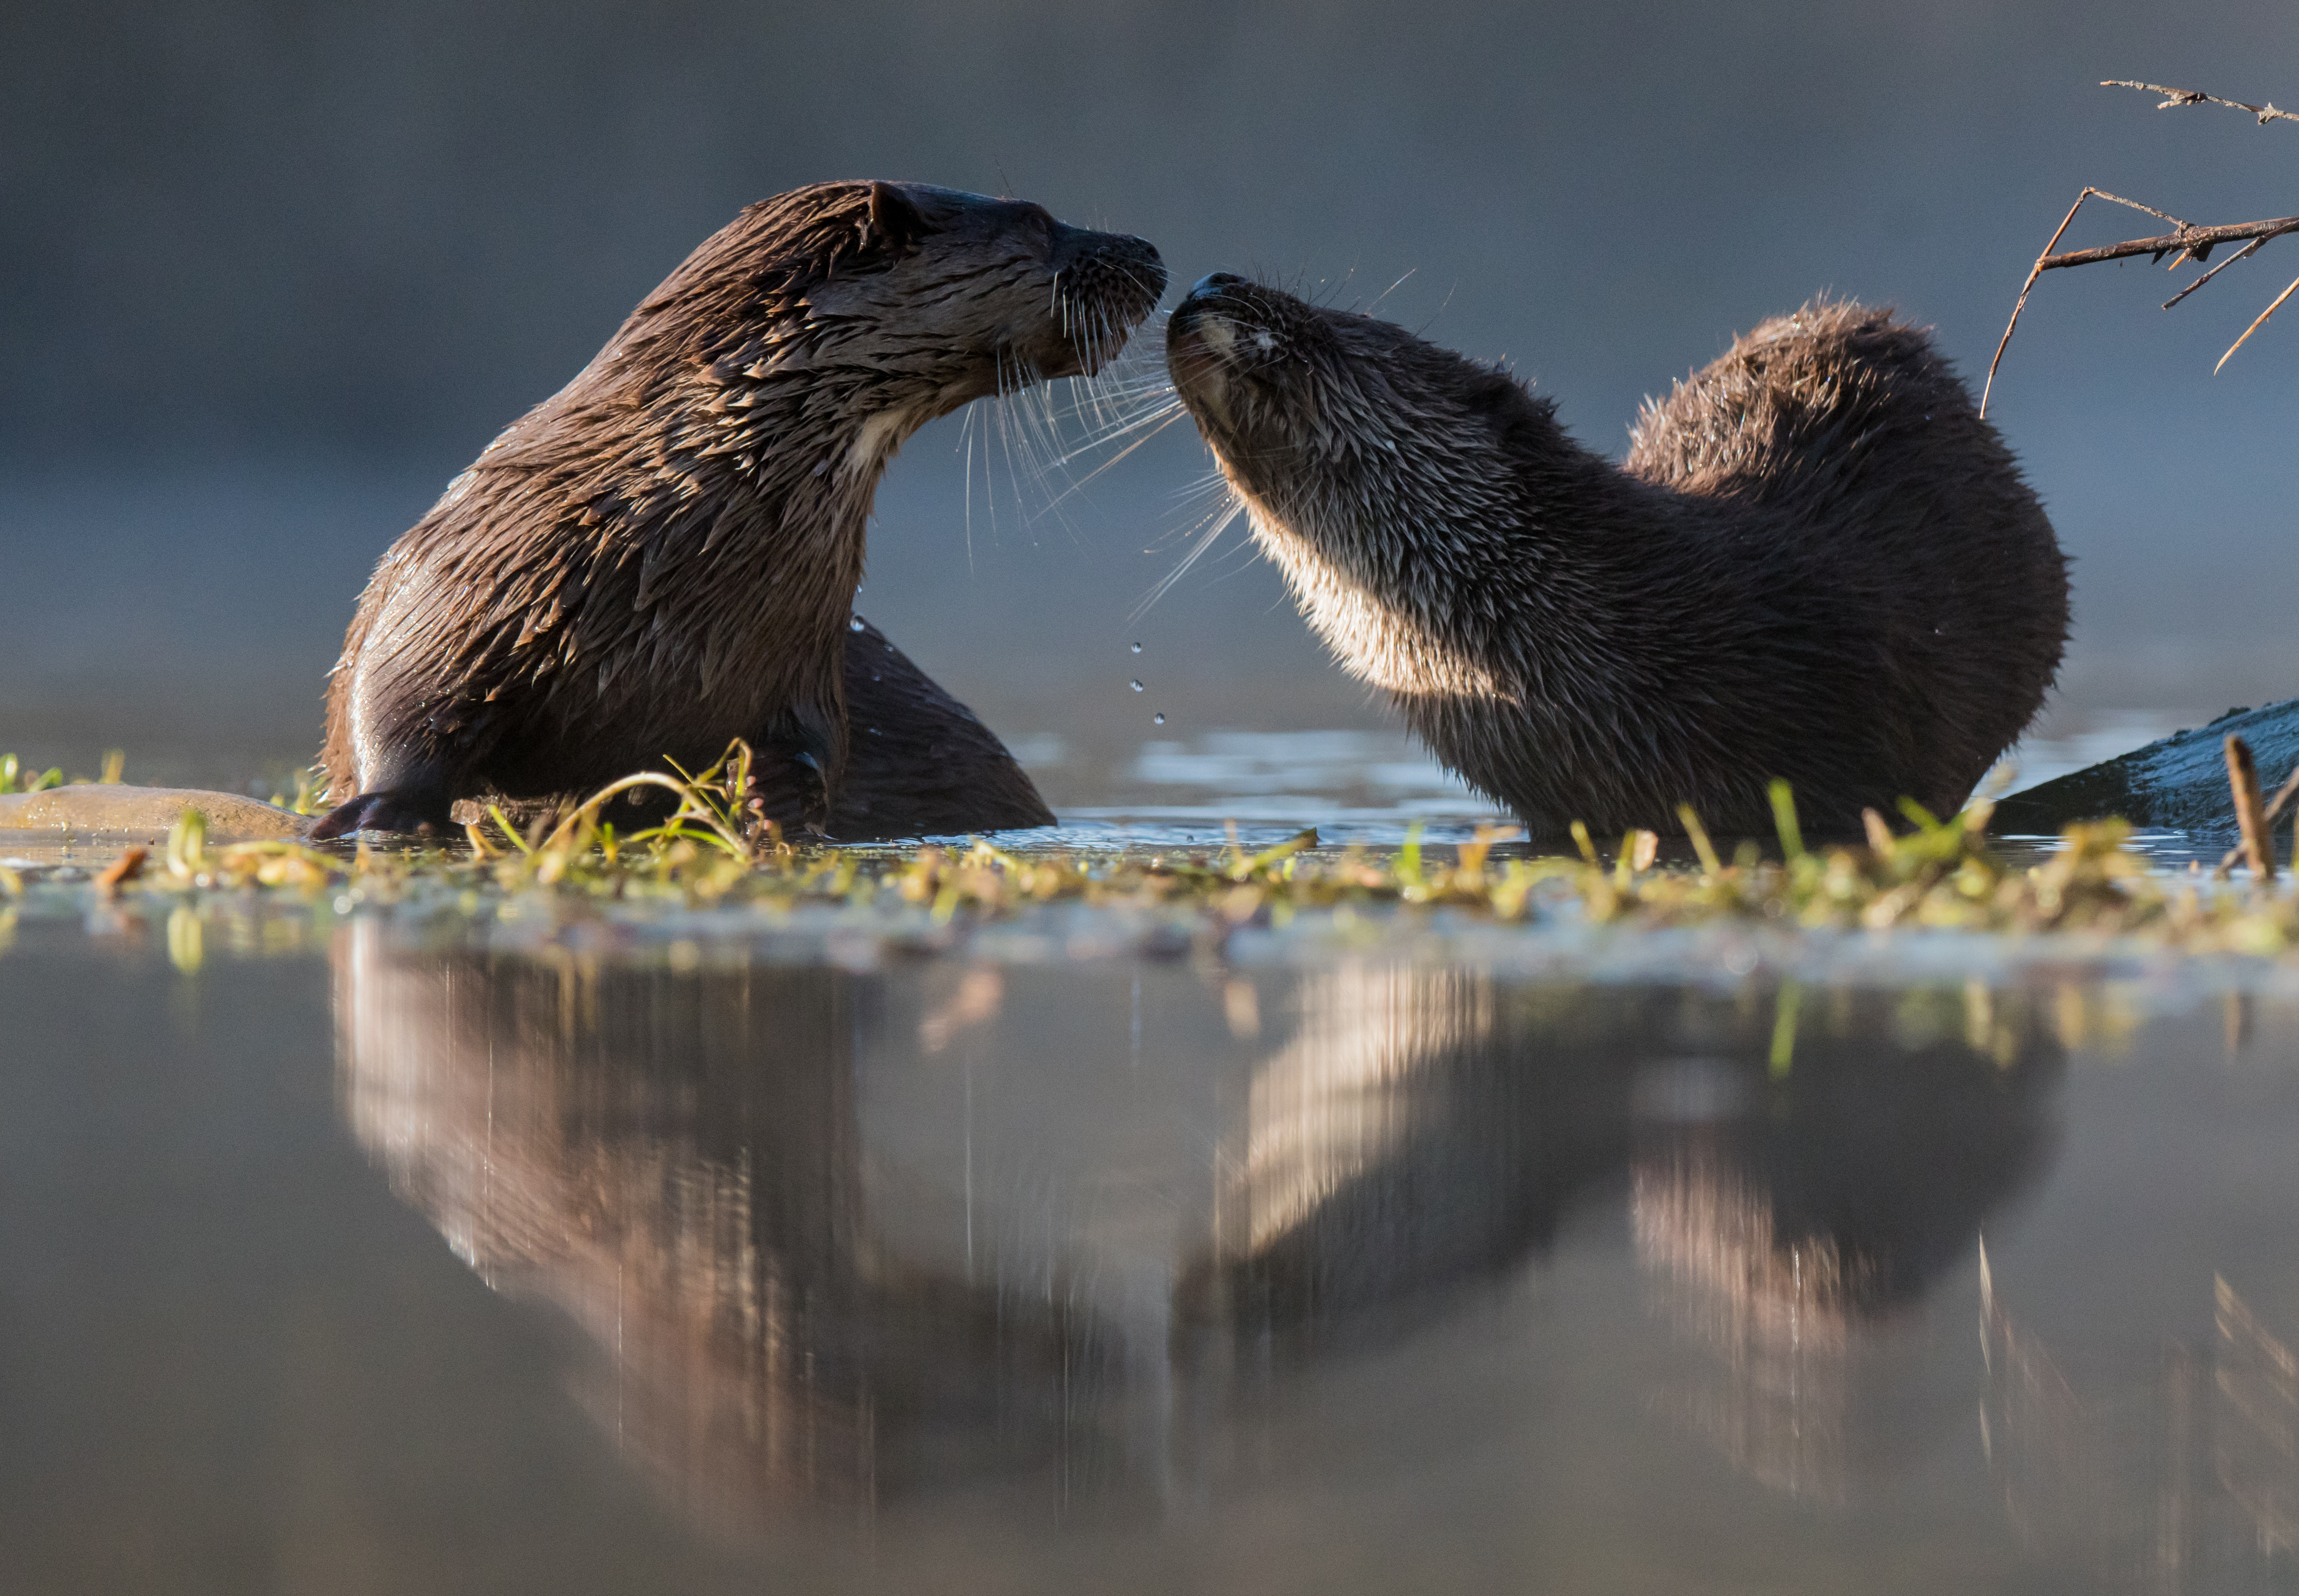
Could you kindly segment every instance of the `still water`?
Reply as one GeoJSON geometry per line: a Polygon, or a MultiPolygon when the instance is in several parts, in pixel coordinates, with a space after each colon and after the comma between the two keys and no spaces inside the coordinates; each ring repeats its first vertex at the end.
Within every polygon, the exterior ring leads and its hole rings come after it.
{"type": "Polygon", "coordinates": [[[1333,942],[1065,955],[1024,939],[816,958],[753,937],[627,932],[583,921],[510,934],[403,915],[218,911],[198,927],[93,911],[18,920],[0,979],[0,1585],[34,1592],[876,1591],[2266,1591],[2298,1588],[2299,996],[2258,972],[2117,959],[2032,960],[1985,980],[1876,963],[1793,978],[1772,960],[1683,958],[1675,978],[1333,942]]]}

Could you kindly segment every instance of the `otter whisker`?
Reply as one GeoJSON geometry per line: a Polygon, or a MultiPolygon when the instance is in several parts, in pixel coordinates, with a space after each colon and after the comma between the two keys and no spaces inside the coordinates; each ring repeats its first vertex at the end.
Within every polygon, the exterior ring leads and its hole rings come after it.
{"type": "Polygon", "coordinates": [[[1203,531],[1199,533],[1180,562],[1156,583],[1140,605],[1128,616],[1129,624],[1139,619],[1181,580],[1246,508],[1245,499],[1232,490],[1225,505],[1216,506],[1203,531]]]}
{"type": "Polygon", "coordinates": [[[969,573],[975,569],[972,536],[972,473],[974,452],[975,408],[967,407],[961,426],[961,438],[965,452],[964,501],[965,537],[969,573]]]}
{"type": "Polygon", "coordinates": [[[1153,427],[1075,483],[1071,492],[1075,492],[1088,485],[1186,415],[1185,408],[1177,407],[1153,427]]]}
{"type": "Polygon", "coordinates": [[[1114,419],[1108,426],[1057,457],[1056,463],[1064,465],[1098,451],[1115,441],[1143,428],[1156,426],[1170,419],[1175,412],[1186,408],[1177,395],[1171,396],[1130,418],[1114,419]]]}
{"type": "Polygon", "coordinates": [[[1419,269],[1415,267],[1407,269],[1366,307],[1367,313],[1376,309],[1392,293],[1419,269]]]}
{"type": "MultiPolygon", "coordinates": [[[[1009,471],[1018,502],[1023,495],[1019,480],[1015,475],[1014,455],[1018,449],[1026,473],[1041,492],[1055,466],[1054,458],[1059,454],[1059,442],[1050,428],[1052,418],[1050,391],[1042,384],[1017,390],[1000,404],[998,422],[1007,451],[1009,471]]],[[[1033,520],[1058,505],[1058,498],[1025,518],[1033,520]]]]}

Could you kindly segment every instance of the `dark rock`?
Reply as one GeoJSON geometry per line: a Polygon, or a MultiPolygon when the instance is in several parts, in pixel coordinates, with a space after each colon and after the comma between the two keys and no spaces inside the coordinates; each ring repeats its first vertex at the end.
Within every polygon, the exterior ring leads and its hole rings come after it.
{"type": "Polygon", "coordinates": [[[2299,698],[2253,709],[2234,709],[2203,728],[2182,731],[2137,749],[2004,798],[1996,806],[1989,828],[1999,834],[2053,834],[2073,823],[2118,815],[2143,827],[2230,834],[2237,831],[2223,742],[2229,734],[2242,736],[2255,757],[2262,786],[2270,796],[2299,762],[2299,698]]]}

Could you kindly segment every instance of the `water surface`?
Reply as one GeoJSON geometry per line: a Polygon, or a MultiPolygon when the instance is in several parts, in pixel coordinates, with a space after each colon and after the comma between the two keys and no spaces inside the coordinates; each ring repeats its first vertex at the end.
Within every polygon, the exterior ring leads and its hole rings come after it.
{"type": "Polygon", "coordinates": [[[27,1590],[1042,1590],[1872,1589],[2251,1591],[2291,1585],[2299,1319],[2299,998],[2262,969],[2150,960],[2033,962],[1988,980],[1678,956],[1673,978],[1543,979],[1531,963],[1233,943],[1225,955],[1055,957],[990,939],[942,957],[817,959],[694,928],[635,935],[586,920],[497,930],[329,907],[167,924],[111,914],[18,918],[0,972],[7,1063],[0,1086],[0,1537],[27,1590]]]}

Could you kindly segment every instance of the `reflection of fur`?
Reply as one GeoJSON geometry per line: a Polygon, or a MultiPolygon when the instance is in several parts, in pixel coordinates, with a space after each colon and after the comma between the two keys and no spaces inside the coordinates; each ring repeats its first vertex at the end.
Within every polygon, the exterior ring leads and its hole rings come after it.
{"type": "MultiPolygon", "coordinates": [[[[1631,1208],[1639,1257],[1662,1282],[1664,1308],[1681,1337],[1709,1355],[1659,1401],[1753,1476],[1793,1496],[1838,1501],[1953,1410],[1938,1405],[1929,1426],[1913,1419],[1896,1314],[1971,1251],[1982,1219],[2023,1182],[2047,1143],[2046,1092],[2059,1072],[2063,1052],[2024,1000],[1974,1006],[1967,996],[1921,992],[1839,994],[1836,1012],[1801,1029],[1788,1076],[1751,1090],[1764,1112],[1652,1130],[1639,1137],[1631,1208]]],[[[1760,1014],[1730,1051],[1752,1083],[1768,1046],[1760,1014]]]]}
{"type": "Polygon", "coordinates": [[[1426,1314],[1447,1287],[1500,1275],[1552,1235],[1564,1214],[1628,1171],[1636,1245],[1678,1333],[1698,1354],[1685,1382],[1658,1399],[1758,1478],[1799,1494],[1835,1497],[1872,1464],[1872,1438],[1904,1422],[1863,1424],[1893,1379],[1880,1360],[1892,1309],[1914,1299],[1971,1246],[1982,1217],[2024,1181],[2046,1142],[2045,1106],[2062,1052],[2021,1002],[1990,1006],[1982,1035],[1958,995],[1847,993],[1802,1028],[1786,1078],[1772,1077],[1773,1009],[1695,992],[1592,987],[1498,987],[1473,972],[1345,970],[1304,979],[1299,1030],[1257,1073],[1241,1146],[1226,1157],[1222,1247],[1184,1278],[1182,1308],[1200,1322],[1294,1333],[1308,1346],[1357,1320],[1426,1314]]]}
{"type": "Polygon", "coordinates": [[[356,1136],[473,1269],[497,1288],[552,1302],[573,1316],[614,1359],[588,1397],[626,1450],[649,1461],[706,1518],[735,1528],[787,1493],[868,1501],[948,1468],[953,1451],[984,1470],[1043,1459],[1063,1447],[1063,1380],[1091,1381],[1097,1348],[1054,1308],[919,1275],[874,1254],[861,1203],[851,1098],[852,1038],[870,987],[826,969],[675,974],[563,959],[399,953],[365,922],[348,930],[336,952],[336,1002],[346,1108],[356,1136]]]}
{"type": "MultiPolygon", "coordinates": [[[[1576,1205],[1630,1187],[1639,1253],[1689,1354],[1683,1387],[1657,1398],[1761,1478],[1830,1495],[1858,1468],[1872,1327],[1962,1256],[1977,1225],[2033,1168],[2060,1051],[2015,1002],[1988,1011],[1987,1035],[1924,994],[1809,1003],[1786,1078],[1769,1069],[1777,1030],[1770,1004],[1685,990],[1500,983],[1478,972],[1349,966],[1299,978],[1291,1004],[1265,990],[1257,1009],[1293,1032],[1257,1069],[1215,1158],[1213,1245],[1164,1269],[1162,1239],[1138,1261],[1158,1307],[1142,1316],[1089,1282],[1114,1264],[1092,1236],[1170,1235],[1177,1193],[1205,1189],[1194,1153],[1167,1178],[1132,1170],[1120,1213],[1067,1220],[1064,1193],[1025,1179],[980,1196],[984,1215],[1027,1213],[1044,1238],[932,1262],[934,1182],[859,1138],[855,1039],[880,1006],[880,981],[823,968],[641,969],[569,954],[426,954],[360,922],[337,943],[336,995],[345,1105],[358,1138],[483,1279],[562,1306],[612,1355],[593,1402],[623,1443],[715,1522],[740,1526],[789,1494],[874,1501],[944,1479],[1059,1467],[1066,1487],[1150,1491],[1189,1463],[1195,1414],[1216,1412],[1229,1349],[1271,1334],[1287,1358],[1426,1319],[1541,1248],[1576,1205]]],[[[1017,1004],[996,972],[935,966],[905,979],[942,989],[911,1031],[929,1073],[995,1041],[1017,1004]]],[[[1029,1072],[1012,1077],[1033,1125],[1062,1126],[1060,1085],[1029,1072]]]]}
{"type": "Polygon", "coordinates": [[[1465,971],[1427,973],[1398,969],[1367,970],[1346,966],[1333,975],[1309,977],[1301,992],[1302,1024],[1287,1046],[1258,1068],[1251,1088],[1241,1185],[1225,1206],[1245,1224],[1247,1250],[1256,1250],[1306,1219],[1346,1181],[1386,1160],[1405,1124],[1395,1112],[1395,1094],[1411,1089],[1414,1068],[1431,1054],[1482,1039],[1492,1023],[1490,984],[1465,971]]]}
{"type": "Polygon", "coordinates": [[[1980,1330],[1988,1378],[1980,1435],[2013,1526],[2029,1543],[2084,1559],[2133,1584],[2169,1589],[2267,1589],[2270,1561],[2299,1551],[2299,1465],[2292,1440],[2299,1432],[2299,1359],[2223,1278],[2214,1281],[2215,1335],[2200,1349],[2175,1343],[2121,1379],[2072,1381],[2043,1343],[2007,1312],[1984,1259],[1980,1330]]]}
{"type": "Polygon", "coordinates": [[[1540,988],[1498,988],[1476,972],[1344,969],[1303,980],[1297,1036],[1257,1071],[1240,1147],[1228,1154],[1221,1253],[1196,1263],[1183,1281],[1182,1311],[1200,1320],[1234,1319],[1241,1329],[1327,1327],[1505,1267],[1548,1236],[1566,1202],[1624,1155],[1625,1097],[1617,1064],[1584,1068],[1580,1005],[1540,988]]]}
{"type": "Polygon", "coordinates": [[[1244,1149],[1232,1156],[1224,1263],[1272,1314],[1299,1320],[1505,1267],[1553,1228],[1564,1207],[1627,1162],[1634,1144],[1641,1236],[1656,1262],[1707,1226],[1754,1281],[1828,1260],[1829,1293],[1856,1312],[1913,1295],[1969,1245],[1979,1217],[2023,1176],[2039,1145],[2041,1101],[2033,1087],[2055,1074],[2061,1049],[2024,1011],[2011,1012],[1984,1048],[1905,1021],[1918,998],[1850,994],[1827,1022],[1808,1023],[1786,1079],[1768,1079],[1773,1014],[1705,995],[1596,987],[1502,987],[1470,972],[1349,970],[1304,980],[1299,1031],[1256,1076],[1244,1149]],[[1687,1058],[1726,1082],[1720,1102],[1703,1111],[1697,1161],[1676,1150],[1681,1129],[1632,1129],[1648,1078],[1687,1058]],[[1762,1104],[1763,1113],[1722,1112],[1740,1102],[1762,1104]],[[1718,1182],[1759,1203],[1759,1217],[1718,1182]]]}

